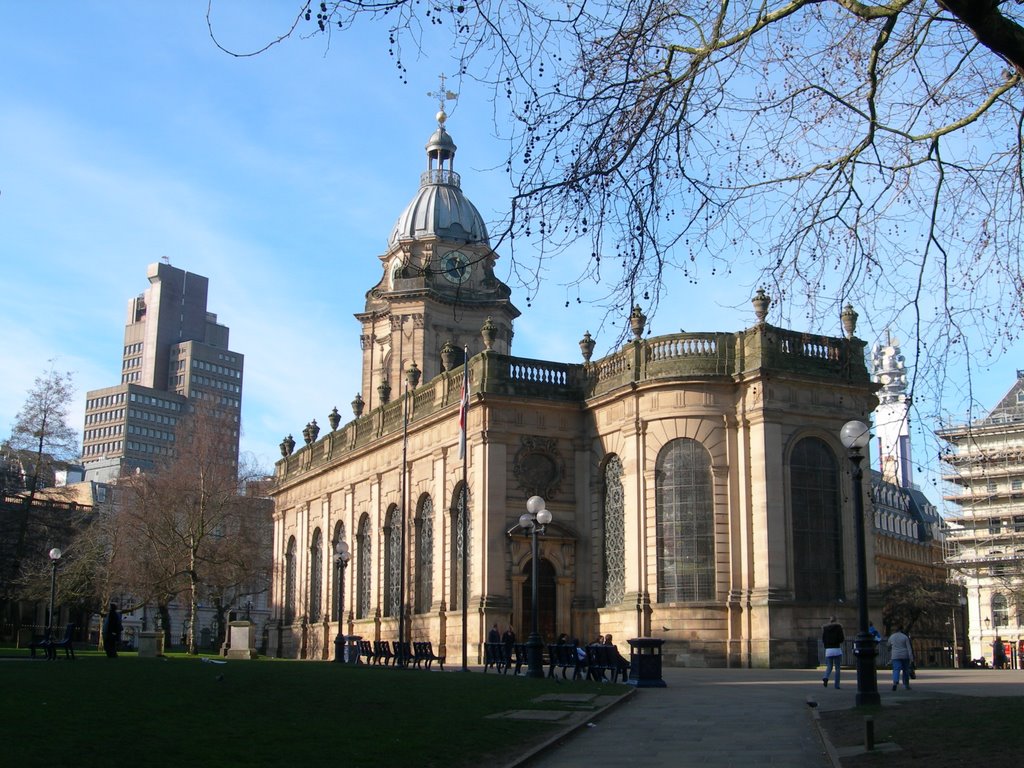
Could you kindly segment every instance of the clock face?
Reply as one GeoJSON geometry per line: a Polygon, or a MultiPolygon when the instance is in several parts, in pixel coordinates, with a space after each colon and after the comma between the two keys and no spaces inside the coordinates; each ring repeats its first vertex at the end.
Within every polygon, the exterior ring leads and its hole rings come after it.
{"type": "Polygon", "coordinates": [[[451,251],[441,257],[440,264],[441,274],[450,282],[456,284],[460,284],[466,281],[470,277],[472,266],[467,256],[459,251],[451,251]]]}

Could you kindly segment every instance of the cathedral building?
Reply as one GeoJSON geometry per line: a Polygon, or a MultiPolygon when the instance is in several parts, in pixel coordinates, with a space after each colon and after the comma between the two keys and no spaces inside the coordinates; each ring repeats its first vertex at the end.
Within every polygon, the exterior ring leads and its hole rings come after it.
{"type": "MultiPolygon", "coordinates": [[[[361,313],[362,385],[347,421],[334,408],[323,427],[313,420],[302,431],[302,444],[285,437],[275,472],[271,656],[331,659],[339,632],[373,640],[429,640],[449,658],[479,663],[487,630],[495,623],[525,640],[534,619],[532,541],[518,524],[529,497],[541,496],[553,518],[539,538],[536,619],[545,643],[562,633],[585,641],[610,633],[625,654],[629,637],[662,638],[664,663],[694,666],[814,666],[821,626],[832,613],[855,626],[856,583],[853,485],[839,430],[850,419],[867,421],[877,402],[851,307],[844,312],[845,337],[830,337],[777,328],[766,322],[771,299],[758,290],[746,330],[645,336],[645,313],[636,306],[629,318],[634,338],[601,359],[593,358],[594,340],[584,332],[579,363],[513,357],[513,323],[519,313],[498,276],[485,222],[462,190],[454,165],[456,150],[443,110],[426,146],[427,164],[418,191],[390,232],[378,283],[369,290],[361,313]],[[343,542],[352,559],[338,557],[343,542]]],[[[868,562],[874,562],[874,537],[868,537],[868,562]]],[[[869,591],[876,587],[874,568],[868,568],[869,591]]]]}

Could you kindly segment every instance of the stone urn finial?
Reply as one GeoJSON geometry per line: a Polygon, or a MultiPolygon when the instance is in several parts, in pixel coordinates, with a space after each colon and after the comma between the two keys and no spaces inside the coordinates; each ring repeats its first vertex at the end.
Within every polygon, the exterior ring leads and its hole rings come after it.
{"type": "Polygon", "coordinates": [[[282,456],[285,458],[293,453],[295,445],[295,441],[290,433],[286,438],[285,437],[279,445],[282,456]]]}
{"type": "Polygon", "coordinates": [[[390,400],[392,388],[387,379],[383,379],[381,383],[377,388],[381,404],[384,405],[388,404],[390,400]]]}
{"type": "Polygon", "coordinates": [[[585,363],[589,363],[591,359],[595,346],[595,342],[588,329],[578,343],[585,363]]]}
{"type": "Polygon", "coordinates": [[[341,420],[340,414],[335,406],[329,414],[328,419],[332,432],[337,430],[341,420]]]}
{"type": "Polygon", "coordinates": [[[351,403],[351,407],[354,415],[356,418],[360,418],[364,410],[365,403],[360,393],[357,393],[351,403]]]}
{"type": "Polygon", "coordinates": [[[629,319],[631,329],[634,335],[634,340],[639,341],[643,334],[646,324],[647,318],[639,305],[635,305],[632,310],[629,319]]]}
{"type": "Polygon", "coordinates": [[[846,303],[841,313],[841,321],[847,338],[852,339],[855,333],[857,321],[859,316],[850,303],[846,303]]]}
{"type": "Polygon", "coordinates": [[[460,357],[458,348],[453,344],[451,340],[447,340],[440,350],[441,361],[445,371],[451,371],[456,367],[458,358],[460,357]]]}
{"type": "Polygon", "coordinates": [[[307,446],[311,444],[313,440],[311,433],[311,424],[307,422],[303,429],[301,434],[302,434],[304,442],[307,446]]]}
{"type": "Polygon", "coordinates": [[[415,361],[412,361],[406,371],[406,376],[408,384],[411,389],[415,389],[418,385],[421,379],[422,373],[415,361]]]}
{"type": "Polygon", "coordinates": [[[771,298],[768,296],[763,287],[757,289],[755,296],[751,299],[758,325],[764,325],[768,310],[771,304],[771,298]]]}
{"type": "Polygon", "coordinates": [[[311,442],[315,442],[317,440],[320,430],[321,429],[314,418],[309,425],[311,442]]]}
{"type": "Polygon", "coordinates": [[[491,316],[488,316],[481,328],[481,334],[485,349],[486,350],[491,350],[497,335],[497,327],[493,322],[491,316]]]}

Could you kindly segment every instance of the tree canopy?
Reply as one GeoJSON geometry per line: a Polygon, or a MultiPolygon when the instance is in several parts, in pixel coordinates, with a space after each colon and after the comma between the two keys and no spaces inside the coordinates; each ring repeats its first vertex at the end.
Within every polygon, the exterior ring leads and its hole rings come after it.
{"type": "MultiPolygon", "coordinates": [[[[840,309],[849,301],[861,312],[870,334],[894,327],[916,342],[917,380],[941,381],[944,364],[985,363],[1017,339],[1021,329],[1021,147],[1024,35],[1020,0],[743,0],[717,3],[653,0],[543,2],[492,0],[470,3],[335,0],[299,3],[293,27],[239,55],[253,55],[292,36],[330,39],[364,22],[384,27],[400,79],[407,77],[405,51],[421,48],[427,34],[446,34],[458,75],[493,87],[496,131],[511,147],[505,165],[515,193],[499,235],[521,285],[536,292],[550,259],[571,251],[580,269],[565,281],[566,298],[600,303],[620,317],[639,300],[653,313],[666,290],[724,273],[770,292],[783,322],[799,316],[823,332],[838,333],[840,309]]],[[[207,19],[217,40],[214,2],[207,19]]]]}

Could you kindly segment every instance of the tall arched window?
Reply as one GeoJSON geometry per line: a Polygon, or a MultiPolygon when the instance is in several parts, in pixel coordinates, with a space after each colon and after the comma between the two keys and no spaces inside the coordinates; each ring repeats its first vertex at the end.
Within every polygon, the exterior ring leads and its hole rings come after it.
{"type": "Polygon", "coordinates": [[[296,567],[296,539],[292,536],[288,542],[285,557],[285,586],[284,615],[285,623],[294,623],[297,609],[296,602],[296,567]]]}
{"type": "Polygon", "coordinates": [[[711,600],[715,598],[714,515],[710,455],[700,442],[687,438],[671,440],[659,453],[656,464],[655,484],[656,490],[656,532],[658,591],[658,602],[677,602],[711,600]]]}
{"type": "Polygon", "coordinates": [[[450,572],[451,576],[450,593],[450,610],[460,610],[464,607],[463,602],[463,552],[468,566],[470,562],[471,552],[470,544],[471,536],[470,518],[466,498],[468,491],[466,485],[460,482],[456,487],[451,502],[450,518],[451,526],[451,534],[449,539],[452,543],[450,549],[451,555],[450,572]],[[463,523],[465,520],[465,533],[463,523]]]}
{"type": "Polygon", "coordinates": [[[369,517],[365,512],[360,519],[357,531],[357,551],[356,566],[358,570],[356,578],[356,619],[369,618],[371,610],[371,595],[370,591],[372,571],[371,550],[371,537],[369,517]]]}
{"type": "Polygon", "coordinates": [[[432,600],[433,538],[433,514],[432,501],[430,495],[424,495],[420,500],[415,521],[416,531],[415,600],[415,612],[422,613],[429,611],[432,600]]]}
{"type": "Polygon", "coordinates": [[[333,566],[334,582],[336,586],[336,594],[332,603],[333,621],[340,621],[344,619],[345,576],[345,570],[337,559],[337,547],[340,542],[346,541],[346,530],[343,522],[338,522],[335,529],[331,555],[333,566]]]}
{"type": "Polygon", "coordinates": [[[392,504],[388,509],[385,517],[384,530],[384,597],[383,616],[396,617],[400,615],[401,597],[402,535],[400,514],[397,505],[392,504]]]}
{"type": "Polygon", "coordinates": [[[992,596],[991,601],[991,611],[992,623],[994,627],[1005,627],[1009,625],[1009,617],[1008,602],[1006,596],[998,593],[992,596]]]}
{"type": "Polygon", "coordinates": [[[606,606],[623,602],[625,592],[625,561],[624,557],[625,541],[624,525],[625,521],[624,496],[622,481],[623,469],[621,459],[616,455],[611,455],[606,462],[603,475],[604,481],[603,508],[604,535],[603,546],[604,598],[606,606]]]}
{"type": "Polygon", "coordinates": [[[323,547],[321,530],[317,527],[313,534],[310,550],[309,595],[309,622],[318,622],[322,617],[322,595],[323,547]]]}
{"type": "Polygon", "coordinates": [[[823,440],[816,438],[803,438],[795,445],[790,460],[794,585],[795,597],[800,600],[831,602],[844,598],[841,509],[838,466],[834,453],[823,440]]]}

